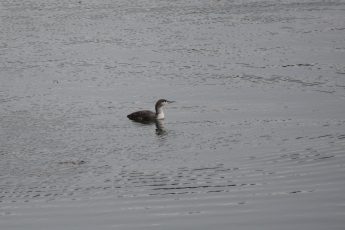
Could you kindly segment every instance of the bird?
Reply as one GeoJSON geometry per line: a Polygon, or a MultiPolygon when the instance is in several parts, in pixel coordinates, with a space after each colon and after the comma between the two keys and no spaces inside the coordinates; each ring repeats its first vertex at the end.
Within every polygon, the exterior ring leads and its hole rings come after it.
{"type": "Polygon", "coordinates": [[[155,122],[159,120],[163,120],[165,117],[164,110],[163,112],[163,107],[168,104],[175,102],[164,99],[160,99],[156,102],[155,107],[155,112],[148,110],[137,111],[127,115],[127,118],[134,121],[144,123],[150,123],[155,122]]]}

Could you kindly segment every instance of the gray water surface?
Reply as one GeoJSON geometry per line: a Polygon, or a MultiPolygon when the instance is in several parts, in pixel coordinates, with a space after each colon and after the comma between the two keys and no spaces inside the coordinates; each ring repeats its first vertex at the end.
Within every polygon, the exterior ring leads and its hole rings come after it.
{"type": "Polygon", "coordinates": [[[72,0],[50,1],[37,0],[13,1],[0,0],[0,229],[230,229],[327,229],[343,229],[345,225],[345,42],[345,1],[250,1],[196,1],[172,1],[72,0]],[[177,101],[166,108],[166,117],[159,131],[155,125],[146,125],[129,121],[125,115],[140,109],[152,109],[159,97],[177,101]]]}

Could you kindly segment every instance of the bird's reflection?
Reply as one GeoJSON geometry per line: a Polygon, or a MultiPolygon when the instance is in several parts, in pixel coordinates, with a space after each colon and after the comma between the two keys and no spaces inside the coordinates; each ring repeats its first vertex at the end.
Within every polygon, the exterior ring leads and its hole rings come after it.
{"type": "Polygon", "coordinates": [[[165,128],[162,120],[156,120],[154,121],[134,121],[135,123],[139,123],[145,125],[150,125],[155,124],[156,128],[155,130],[156,134],[156,135],[161,136],[165,135],[167,134],[167,130],[165,128]]]}
{"type": "Polygon", "coordinates": [[[161,120],[157,120],[155,121],[156,129],[156,134],[160,136],[168,134],[167,133],[167,131],[164,127],[163,121],[161,120]]]}

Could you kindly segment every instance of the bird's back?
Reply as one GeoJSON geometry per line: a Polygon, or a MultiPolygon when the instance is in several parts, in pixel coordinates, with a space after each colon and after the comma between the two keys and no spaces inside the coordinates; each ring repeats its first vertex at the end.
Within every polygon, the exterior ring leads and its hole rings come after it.
{"type": "Polygon", "coordinates": [[[140,111],[134,112],[126,116],[130,119],[134,121],[143,122],[151,122],[155,121],[156,117],[156,114],[154,112],[148,110],[144,110],[140,111]]]}

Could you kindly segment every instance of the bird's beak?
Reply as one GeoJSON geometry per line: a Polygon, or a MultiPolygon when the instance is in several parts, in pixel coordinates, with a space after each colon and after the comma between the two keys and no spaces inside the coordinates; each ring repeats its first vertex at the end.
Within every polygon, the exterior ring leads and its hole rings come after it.
{"type": "Polygon", "coordinates": [[[174,101],[167,101],[169,104],[172,103],[176,102],[174,101]]]}

